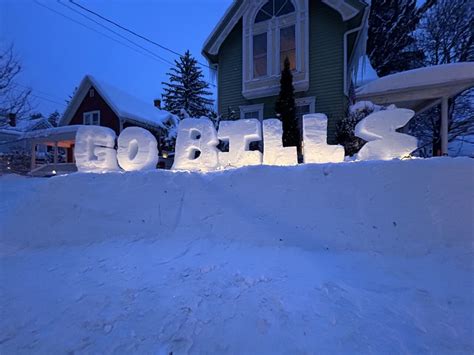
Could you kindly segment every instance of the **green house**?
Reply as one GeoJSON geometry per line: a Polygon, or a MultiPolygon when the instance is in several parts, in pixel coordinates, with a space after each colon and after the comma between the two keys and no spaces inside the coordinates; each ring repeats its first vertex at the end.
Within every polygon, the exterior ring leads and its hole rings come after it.
{"type": "Polygon", "coordinates": [[[262,119],[275,117],[274,107],[280,86],[279,81],[284,58],[289,57],[293,72],[298,118],[304,114],[318,112],[328,115],[328,143],[334,143],[336,124],[345,114],[352,73],[357,67],[359,59],[365,52],[365,46],[369,5],[361,0],[234,0],[231,5],[204,44],[203,53],[217,73],[218,95],[218,113],[225,119],[250,118],[262,119]]]}

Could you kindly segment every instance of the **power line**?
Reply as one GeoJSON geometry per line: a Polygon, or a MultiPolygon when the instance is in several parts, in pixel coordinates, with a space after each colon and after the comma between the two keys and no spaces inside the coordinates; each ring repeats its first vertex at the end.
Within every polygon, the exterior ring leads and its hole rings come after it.
{"type": "Polygon", "coordinates": [[[107,38],[128,48],[134,50],[134,51],[150,58],[158,62],[157,58],[153,57],[148,54],[138,50],[138,49],[133,47],[114,38],[82,23],[46,5],[41,3],[37,0],[33,0],[36,4],[49,10],[57,14],[58,15],[63,17],[79,25],[99,34],[107,38]]]}
{"type": "Polygon", "coordinates": [[[123,39],[145,51],[164,62],[171,65],[172,66],[174,66],[174,63],[160,56],[146,48],[140,45],[128,38],[97,21],[79,11],[64,3],[60,0],[57,0],[57,2],[66,7],[72,11],[82,16],[105,29],[113,33],[123,39]]]}
{"type": "Polygon", "coordinates": [[[63,100],[63,98],[58,98],[60,97],[51,94],[44,91],[39,90],[31,88],[32,87],[19,83],[15,83],[15,85],[17,85],[27,89],[29,89],[33,91],[39,92],[40,94],[45,95],[58,100],[63,100]]]}
{"type": "MultiPolygon", "coordinates": [[[[114,21],[109,19],[102,15],[84,6],[77,3],[73,0],[69,0],[69,2],[78,7],[102,19],[103,20],[108,22],[119,28],[136,36],[160,48],[180,57],[182,57],[182,54],[177,52],[146,37],[114,21]]],[[[208,65],[197,61],[197,63],[212,70],[215,70],[208,65]]]]}

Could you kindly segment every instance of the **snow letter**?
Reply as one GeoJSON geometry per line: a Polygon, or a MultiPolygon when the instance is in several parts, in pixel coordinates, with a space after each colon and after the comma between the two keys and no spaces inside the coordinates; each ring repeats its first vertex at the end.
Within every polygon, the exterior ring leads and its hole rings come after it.
{"type": "Polygon", "coordinates": [[[268,119],[263,121],[264,149],[263,160],[263,164],[268,165],[278,165],[282,166],[289,165],[298,165],[297,154],[297,147],[283,147],[282,140],[283,131],[282,128],[282,122],[278,119],[268,119]]]}
{"type": "Polygon", "coordinates": [[[76,134],[75,150],[74,148],[76,164],[79,172],[101,172],[114,171],[118,169],[115,147],[115,140],[116,136],[114,131],[110,128],[97,126],[80,126],[76,134]]]}
{"type": "Polygon", "coordinates": [[[185,118],[179,123],[175,152],[175,157],[173,166],[173,170],[208,171],[217,169],[218,165],[218,149],[215,147],[219,144],[216,131],[211,121],[206,118],[197,119],[189,118],[185,118]]]}
{"type": "Polygon", "coordinates": [[[148,131],[142,128],[136,127],[129,127],[123,130],[118,139],[118,144],[117,159],[120,167],[126,171],[149,170],[156,169],[158,161],[158,151],[156,138],[148,131]]]}
{"type": "Polygon", "coordinates": [[[310,114],[303,117],[303,142],[304,163],[335,163],[344,161],[345,153],[344,147],[337,145],[327,145],[327,116],[323,114],[310,114]]]}
{"type": "Polygon", "coordinates": [[[392,109],[373,113],[358,123],[355,129],[355,135],[367,141],[357,155],[357,160],[387,160],[401,158],[408,155],[417,149],[417,138],[408,135],[396,132],[396,129],[403,127],[409,122],[414,115],[413,110],[403,109],[392,109]]]}
{"type": "Polygon", "coordinates": [[[233,167],[239,167],[251,165],[260,165],[262,162],[262,153],[259,151],[250,151],[249,146],[251,142],[257,141],[261,141],[261,126],[259,121],[255,119],[243,119],[235,121],[221,121],[219,126],[218,139],[229,142],[229,152],[219,152],[219,163],[222,168],[233,167]]]}

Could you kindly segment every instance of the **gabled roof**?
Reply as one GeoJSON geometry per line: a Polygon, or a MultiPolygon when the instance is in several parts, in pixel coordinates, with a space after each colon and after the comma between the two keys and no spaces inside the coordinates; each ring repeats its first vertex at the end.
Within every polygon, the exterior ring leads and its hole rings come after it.
{"type": "Polygon", "coordinates": [[[146,125],[156,128],[165,128],[165,123],[170,120],[175,120],[174,116],[170,113],[159,109],[151,103],[147,103],[124,91],[97,79],[90,75],[86,75],[83,79],[79,87],[73,97],[59,123],[60,126],[68,125],[92,86],[98,92],[118,117],[123,121],[129,121],[146,125]]]}
{"type": "MultiPolygon", "coordinates": [[[[214,61],[217,54],[222,43],[242,17],[249,4],[255,0],[234,0],[214,29],[204,43],[202,53],[210,62],[214,61]]],[[[348,21],[354,17],[368,4],[362,0],[321,0],[322,2],[331,7],[340,13],[344,21],[348,21]]],[[[311,2],[315,0],[307,0],[311,2]]]]}
{"type": "Polygon", "coordinates": [[[5,131],[10,131],[14,132],[23,133],[31,131],[51,128],[53,127],[50,122],[46,118],[42,117],[37,119],[22,119],[17,121],[16,126],[7,125],[1,128],[5,131]]]}

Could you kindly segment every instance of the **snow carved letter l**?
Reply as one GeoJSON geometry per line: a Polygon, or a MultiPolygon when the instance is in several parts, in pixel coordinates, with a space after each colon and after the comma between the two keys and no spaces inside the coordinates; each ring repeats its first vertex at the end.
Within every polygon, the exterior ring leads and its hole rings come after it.
{"type": "Polygon", "coordinates": [[[262,162],[262,153],[258,151],[250,151],[249,146],[251,142],[262,140],[261,133],[261,126],[259,121],[255,119],[242,119],[235,121],[221,121],[220,123],[218,135],[219,139],[229,142],[229,152],[219,152],[219,162],[220,166],[225,168],[230,167],[239,167],[251,165],[260,165],[262,162]]]}
{"type": "Polygon", "coordinates": [[[75,155],[76,165],[79,172],[105,172],[118,170],[115,146],[115,140],[116,136],[114,131],[110,128],[97,126],[80,126],[76,134],[76,140],[74,152],[75,155]]]}
{"type": "Polygon", "coordinates": [[[408,155],[417,149],[417,138],[408,135],[396,132],[396,129],[403,127],[411,120],[414,115],[414,111],[406,109],[390,109],[373,113],[368,116],[357,124],[355,128],[355,135],[367,141],[357,155],[357,160],[387,160],[401,158],[408,155]]]}
{"type": "Polygon", "coordinates": [[[336,163],[344,161],[345,152],[344,147],[337,145],[327,145],[327,116],[323,114],[310,114],[303,117],[303,142],[304,163],[336,163]]]}
{"type": "Polygon", "coordinates": [[[158,162],[158,151],[156,138],[148,131],[139,127],[129,127],[122,131],[118,139],[118,144],[117,159],[120,167],[126,171],[151,170],[155,169],[158,162]]]}
{"type": "Polygon", "coordinates": [[[173,166],[173,170],[206,171],[211,171],[217,169],[218,165],[218,151],[217,146],[219,142],[217,137],[217,133],[211,121],[207,118],[202,118],[198,119],[192,118],[186,118],[181,121],[179,125],[175,151],[175,157],[173,166]]]}
{"type": "Polygon", "coordinates": [[[293,165],[298,165],[297,152],[297,147],[283,147],[282,138],[283,133],[282,122],[278,119],[267,119],[263,121],[264,147],[263,164],[268,165],[278,165],[282,166],[293,165]]]}

